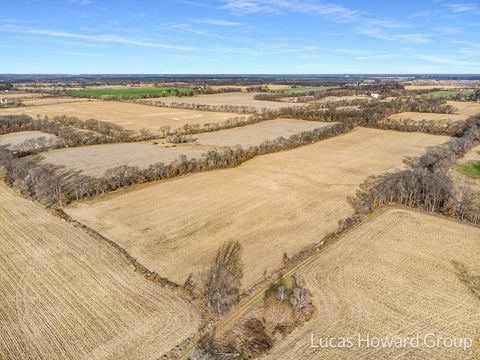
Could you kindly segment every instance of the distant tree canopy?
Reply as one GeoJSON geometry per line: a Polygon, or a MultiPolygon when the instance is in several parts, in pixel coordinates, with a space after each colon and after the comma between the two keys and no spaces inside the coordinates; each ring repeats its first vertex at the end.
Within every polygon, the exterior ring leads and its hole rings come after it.
{"type": "Polygon", "coordinates": [[[10,83],[8,83],[0,82],[0,91],[8,90],[12,90],[14,87],[14,85],[10,83]]]}

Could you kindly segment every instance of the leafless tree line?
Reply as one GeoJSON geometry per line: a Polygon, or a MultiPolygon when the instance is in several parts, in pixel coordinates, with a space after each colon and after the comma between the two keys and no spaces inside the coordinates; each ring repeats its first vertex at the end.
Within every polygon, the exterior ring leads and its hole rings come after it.
{"type": "Polygon", "coordinates": [[[307,102],[320,100],[332,96],[341,97],[348,96],[369,95],[373,92],[378,93],[382,98],[388,96],[399,96],[404,95],[403,86],[398,84],[394,85],[365,86],[353,88],[339,88],[323,90],[314,90],[300,93],[288,92],[262,93],[254,96],[254,100],[271,101],[282,101],[289,98],[295,98],[295,102],[307,102]]]}
{"type": "Polygon", "coordinates": [[[163,136],[170,135],[185,135],[201,133],[208,132],[212,132],[221,130],[228,129],[250,125],[263,121],[270,120],[276,118],[276,113],[271,114],[265,113],[267,114],[259,114],[251,115],[248,117],[236,117],[228,119],[223,122],[216,122],[206,123],[202,126],[199,124],[186,124],[179,128],[172,131],[169,126],[165,126],[160,128],[160,130],[163,136]]]}
{"type": "Polygon", "coordinates": [[[9,146],[9,148],[15,155],[20,156],[25,156],[38,153],[45,151],[49,149],[65,147],[65,143],[62,140],[55,137],[50,137],[40,136],[42,137],[27,139],[22,143],[14,145],[9,146]]]}
{"type": "Polygon", "coordinates": [[[183,143],[187,143],[195,141],[196,139],[191,136],[193,135],[171,135],[166,137],[167,142],[177,144],[183,143]]]}
{"type": "Polygon", "coordinates": [[[222,93],[245,92],[268,92],[269,90],[268,85],[251,85],[253,86],[248,86],[244,88],[240,87],[223,87],[213,88],[209,86],[204,86],[196,88],[195,91],[196,94],[217,94],[222,93]]]}
{"type": "Polygon", "coordinates": [[[384,120],[376,122],[372,127],[380,129],[401,131],[406,132],[422,132],[434,135],[439,135],[456,136],[462,133],[465,125],[464,121],[452,121],[447,119],[441,120],[442,119],[432,121],[426,120],[400,119],[384,119],[384,120]]]}
{"type": "Polygon", "coordinates": [[[447,126],[443,123],[431,121],[386,121],[388,117],[397,113],[410,111],[415,112],[423,112],[450,113],[456,110],[449,105],[445,105],[444,100],[431,99],[394,99],[396,100],[377,102],[370,102],[365,104],[358,109],[327,109],[312,107],[298,107],[284,108],[274,114],[279,117],[287,117],[313,121],[332,122],[353,122],[359,126],[382,129],[387,129],[412,132],[422,132],[440,135],[458,136],[463,130],[462,123],[452,123],[447,126]]]}
{"type": "Polygon", "coordinates": [[[5,99],[0,96],[0,108],[11,108],[24,106],[24,104],[22,100],[20,99],[9,99],[7,98],[5,99]]]}
{"type": "Polygon", "coordinates": [[[134,101],[132,102],[148,105],[162,107],[174,108],[190,110],[208,111],[217,112],[225,112],[245,114],[261,114],[270,112],[267,108],[262,109],[252,106],[223,105],[210,105],[206,104],[186,103],[168,103],[160,101],[152,100],[141,100],[139,101],[134,101]]]}
{"type": "Polygon", "coordinates": [[[368,179],[361,187],[354,198],[350,199],[355,211],[355,215],[346,221],[346,224],[356,222],[382,205],[393,204],[402,205],[444,215],[475,224],[480,224],[480,192],[474,192],[468,185],[457,188],[454,185],[449,171],[456,161],[472,148],[480,143],[480,115],[468,121],[460,137],[455,138],[444,144],[430,150],[424,155],[417,159],[409,159],[406,170],[386,174],[368,179]]]}
{"type": "Polygon", "coordinates": [[[199,172],[222,168],[234,167],[256,156],[294,148],[344,133],[353,129],[355,124],[344,122],[294,135],[288,138],[280,138],[247,148],[239,147],[208,150],[200,159],[193,158],[189,160],[185,155],[181,155],[178,159],[169,164],[157,163],[143,169],[133,166],[122,166],[114,168],[108,170],[103,177],[95,178],[65,171],[42,163],[37,159],[15,157],[13,153],[4,147],[0,148],[0,165],[8,183],[18,189],[27,196],[43,202],[48,205],[58,205],[62,206],[73,201],[89,198],[135,184],[158,180],[167,179],[193,172],[199,172]],[[41,181],[30,183],[32,178],[45,179],[45,184],[41,181]],[[53,188],[44,189],[44,185],[53,185],[53,188]]]}
{"type": "Polygon", "coordinates": [[[368,97],[362,97],[358,98],[350,99],[345,99],[334,101],[329,101],[309,104],[310,109],[311,108],[320,109],[334,109],[339,107],[352,106],[364,106],[371,101],[372,101],[372,99],[368,97]]]}
{"type": "Polygon", "coordinates": [[[63,141],[64,146],[78,146],[129,141],[132,141],[130,133],[118,126],[109,122],[101,121],[93,119],[85,120],[81,120],[75,117],[59,116],[49,119],[48,116],[42,117],[38,116],[36,120],[26,115],[7,115],[5,116],[0,116],[0,135],[13,132],[28,131],[39,131],[55,135],[63,141]]]}

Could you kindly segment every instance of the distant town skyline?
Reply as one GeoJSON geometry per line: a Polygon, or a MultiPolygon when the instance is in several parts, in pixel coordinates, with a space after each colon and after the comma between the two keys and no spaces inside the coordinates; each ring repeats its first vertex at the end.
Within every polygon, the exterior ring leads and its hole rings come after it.
{"type": "Polygon", "coordinates": [[[390,2],[382,1],[256,0],[218,0],[214,1],[186,0],[140,1],[118,0],[16,0],[3,3],[0,18],[0,73],[133,74],[274,74],[356,74],[393,73],[480,74],[480,5],[476,2],[460,2],[439,0],[390,2]]]}

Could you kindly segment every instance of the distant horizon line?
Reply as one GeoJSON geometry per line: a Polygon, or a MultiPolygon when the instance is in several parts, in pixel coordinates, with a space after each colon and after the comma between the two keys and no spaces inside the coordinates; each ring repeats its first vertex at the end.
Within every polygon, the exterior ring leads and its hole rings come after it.
{"type": "Polygon", "coordinates": [[[109,76],[125,76],[129,75],[142,76],[190,76],[194,75],[201,76],[210,76],[214,75],[221,76],[230,76],[234,75],[243,76],[318,76],[341,76],[378,75],[376,76],[385,75],[391,76],[396,75],[416,76],[426,75],[431,76],[436,75],[440,75],[444,76],[449,75],[476,76],[480,76],[480,73],[0,73],[0,76],[15,76],[26,75],[30,76],[34,75],[39,76],[54,76],[58,75],[67,76],[96,76],[100,75],[109,76]]]}

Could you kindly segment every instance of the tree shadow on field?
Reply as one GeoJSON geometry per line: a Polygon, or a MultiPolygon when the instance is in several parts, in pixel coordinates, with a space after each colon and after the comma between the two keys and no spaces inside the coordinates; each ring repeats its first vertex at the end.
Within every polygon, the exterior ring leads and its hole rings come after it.
{"type": "Polygon", "coordinates": [[[457,278],[471,291],[476,298],[480,300],[480,275],[473,274],[463,263],[456,261],[451,261],[451,262],[455,269],[457,278]]]}

